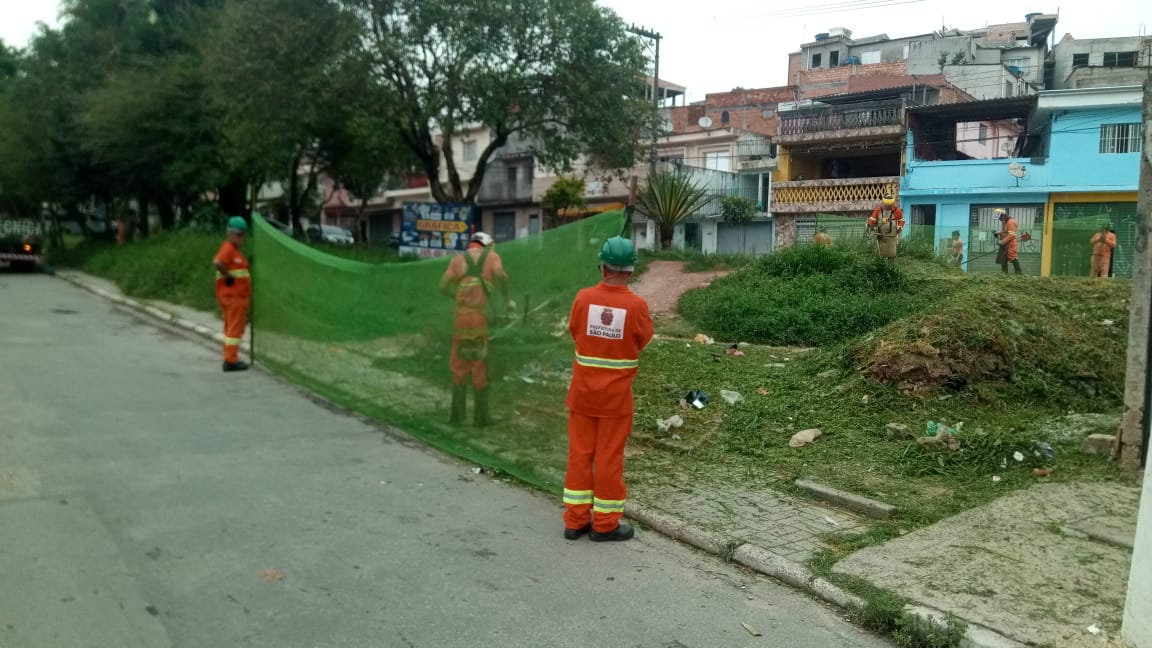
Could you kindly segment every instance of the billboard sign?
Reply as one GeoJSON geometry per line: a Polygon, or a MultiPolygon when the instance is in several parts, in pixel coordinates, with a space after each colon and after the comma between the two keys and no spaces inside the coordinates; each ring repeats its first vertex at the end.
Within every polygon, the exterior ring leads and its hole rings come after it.
{"type": "Polygon", "coordinates": [[[474,205],[466,204],[442,204],[434,203],[404,203],[402,213],[400,252],[425,258],[430,258],[454,254],[466,250],[470,236],[474,231],[474,205]]]}

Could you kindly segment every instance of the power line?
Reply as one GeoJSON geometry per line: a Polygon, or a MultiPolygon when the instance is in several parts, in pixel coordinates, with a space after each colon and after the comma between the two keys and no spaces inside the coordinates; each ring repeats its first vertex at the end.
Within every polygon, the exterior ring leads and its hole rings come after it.
{"type": "Polygon", "coordinates": [[[822,4],[787,8],[754,14],[735,16],[714,16],[713,19],[732,20],[742,20],[771,17],[801,17],[831,13],[852,11],[923,2],[924,0],[845,0],[845,1],[822,4]]]}

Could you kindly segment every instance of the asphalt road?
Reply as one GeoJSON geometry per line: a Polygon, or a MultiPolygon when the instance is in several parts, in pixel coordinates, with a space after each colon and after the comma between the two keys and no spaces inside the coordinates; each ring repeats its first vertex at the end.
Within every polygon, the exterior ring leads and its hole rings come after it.
{"type": "Polygon", "coordinates": [[[292,387],[265,373],[222,374],[217,351],[141,320],[53,277],[0,273],[0,648],[449,647],[453,646],[687,648],[739,647],[822,648],[887,646],[801,594],[642,530],[632,542],[600,544],[562,540],[559,501],[472,473],[469,467],[305,399],[292,387]],[[742,622],[764,634],[754,638],[742,622]]]}

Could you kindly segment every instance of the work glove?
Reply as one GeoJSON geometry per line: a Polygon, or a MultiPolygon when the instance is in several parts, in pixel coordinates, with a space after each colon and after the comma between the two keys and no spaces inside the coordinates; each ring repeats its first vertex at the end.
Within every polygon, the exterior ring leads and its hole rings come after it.
{"type": "Polygon", "coordinates": [[[224,282],[226,286],[231,287],[235,284],[235,279],[233,276],[229,275],[225,277],[224,282]]]}

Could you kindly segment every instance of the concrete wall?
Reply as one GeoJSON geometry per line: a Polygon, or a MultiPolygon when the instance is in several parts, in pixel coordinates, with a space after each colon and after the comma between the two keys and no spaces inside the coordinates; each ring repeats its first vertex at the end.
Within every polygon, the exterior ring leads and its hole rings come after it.
{"type": "Polygon", "coordinates": [[[1133,648],[1152,648],[1152,597],[1152,478],[1146,474],[1143,483],[1143,489],[1131,568],[1128,584],[1127,601],[1122,629],[1122,638],[1133,648]]]}
{"type": "MultiPolygon", "coordinates": [[[[1054,69],[1053,89],[1061,89],[1079,87],[1099,87],[1103,85],[1122,85],[1126,83],[1107,83],[1107,78],[1100,86],[1072,85],[1067,78],[1073,73],[1073,55],[1088,53],[1088,66],[1102,66],[1105,52],[1139,51],[1143,55],[1137,63],[1144,66],[1152,65],[1152,38],[1135,36],[1127,37],[1091,39],[1075,39],[1070,35],[1066,35],[1053,49],[1054,69]]],[[[1140,70],[1145,74],[1139,75],[1134,85],[1139,85],[1146,74],[1146,70],[1140,70]]],[[[1093,77],[1090,73],[1087,78],[1081,77],[1081,83],[1086,83],[1093,77]]],[[[1120,71],[1124,68],[1110,68],[1109,71],[1120,71]]]]}
{"type": "Polygon", "coordinates": [[[1007,158],[992,160],[966,160],[925,162],[911,159],[907,163],[905,175],[902,180],[901,195],[915,195],[919,193],[958,194],[977,194],[992,191],[1001,191],[1021,193],[1031,190],[1041,190],[1047,192],[1049,185],[1050,165],[1033,165],[1028,158],[1007,158]],[[1027,170],[1026,176],[1018,181],[1008,171],[1008,165],[1013,162],[1023,165],[1027,170]]]}
{"type": "Polygon", "coordinates": [[[909,55],[907,61],[908,73],[918,75],[939,74],[941,71],[938,60],[941,53],[947,53],[948,57],[947,64],[951,64],[952,56],[961,51],[970,57],[973,50],[972,37],[966,36],[951,36],[943,38],[931,38],[916,40],[909,44],[909,55]]]}
{"type": "Polygon", "coordinates": [[[944,68],[944,76],[952,83],[978,100],[993,99],[1011,96],[1019,96],[1037,93],[1025,81],[1012,73],[1002,63],[983,64],[947,65],[944,68]]]}

